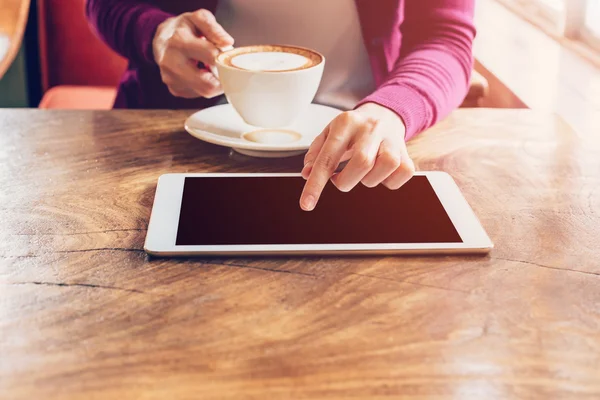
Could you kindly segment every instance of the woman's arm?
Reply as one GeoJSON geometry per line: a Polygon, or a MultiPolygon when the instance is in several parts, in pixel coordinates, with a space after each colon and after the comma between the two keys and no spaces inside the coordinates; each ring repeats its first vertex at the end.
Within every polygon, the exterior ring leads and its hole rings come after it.
{"type": "Polygon", "coordinates": [[[340,115],[315,139],[305,158],[305,166],[301,174],[307,180],[299,203],[303,209],[309,211],[315,207],[326,183],[330,180],[342,191],[349,191],[360,182],[369,187],[382,184],[391,189],[397,189],[410,179],[414,173],[415,167],[408,153],[405,141],[437,122],[460,104],[467,92],[473,60],[472,55],[472,44],[475,34],[473,23],[474,0],[406,0],[405,23],[401,27],[403,35],[400,58],[385,81],[376,91],[361,102],[355,110],[340,115]],[[349,161],[341,173],[334,175],[334,171],[347,153],[351,153],[349,161]]]}
{"type": "Polygon", "coordinates": [[[418,1],[406,1],[405,18],[401,28],[403,35],[401,56],[386,80],[374,93],[363,100],[361,104],[372,102],[382,105],[396,112],[403,120],[406,127],[406,141],[446,116],[462,102],[467,92],[473,63],[472,48],[475,31],[473,22],[474,0],[420,0],[418,1]]]}
{"type": "MultiPolygon", "coordinates": [[[[185,98],[211,98],[223,93],[220,83],[209,70],[197,67],[199,62],[205,65],[214,65],[214,61],[219,49],[233,45],[233,39],[217,22],[210,10],[200,9],[175,16],[143,1],[129,0],[87,0],[86,13],[89,20],[103,40],[113,49],[137,66],[156,64],[160,70],[161,79],[173,96],[185,98]]],[[[210,3],[205,1],[197,5],[210,3]]]]}
{"type": "Polygon", "coordinates": [[[173,15],[163,11],[157,7],[142,1],[128,0],[86,0],[86,16],[102,40],[114,50],[136,65],[140,65],[154,62],[152,43],[158,25],[173,15]]]}

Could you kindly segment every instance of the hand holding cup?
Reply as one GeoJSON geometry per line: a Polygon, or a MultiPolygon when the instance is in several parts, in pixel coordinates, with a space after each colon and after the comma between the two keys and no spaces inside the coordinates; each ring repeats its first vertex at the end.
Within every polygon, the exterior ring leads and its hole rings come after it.
{"type": "Polygon", "coordinates": [[[209,10],[201,9],[194,12],[185,13],[165,20],[157,29],[152,45],[154,58],[160,69],[161,77],[163,81],[174,96],[186,98],[196,98],[201,97],[212,98],[224,93],[218,78],[211,71],[214,67],[215,59],[220,53],[220,49],[230,48],[235,41],[216,20],[213,14],[209,10]],[[199,63],[203,64],[205,68],[198,68],[199,63]]]}

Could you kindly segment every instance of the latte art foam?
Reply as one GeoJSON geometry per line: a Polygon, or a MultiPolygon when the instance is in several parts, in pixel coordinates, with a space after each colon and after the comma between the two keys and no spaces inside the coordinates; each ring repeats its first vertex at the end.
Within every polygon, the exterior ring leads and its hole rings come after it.
{"type": "Polygon", "coordinates": [[[237,48],[225,52],[217,57],[217,61],[225,65],[239,69],[260,72],[278,72],[293,71],[305,69],[318,65],[323,62],[323,57],[318,53],[309,49],[294,46],[274,45],[257,45],[237,48]]]}
{"type": "Polygon", "coordinates": [[[292,53],[276,52],[258,52],[256,53],[249,53],[236,56],[231,58],[231,64],[234,66],[242,69],[258,71],[281,71],[298,69],[304,67],[310,60],[301,55],[292,53]]]}

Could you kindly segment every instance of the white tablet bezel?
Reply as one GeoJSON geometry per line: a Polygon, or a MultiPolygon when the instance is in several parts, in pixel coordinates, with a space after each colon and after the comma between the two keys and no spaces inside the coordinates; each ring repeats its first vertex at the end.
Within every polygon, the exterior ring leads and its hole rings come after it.
{"type": "Polygon", "coordinates": [[[305,254],[412,254],[447,253],[488,253],[494,246],[479,221],[452,178],[447,173],[435,171],[436,172],[418,172],[414,174],[427,177],[447,213],[462,239],[463,243],[376,243],[354,244],[301,244],[279,245],[221,245],[179,246],[175,244],[185,177],[300,177],[299,173],[209,173],[187,174],[165,174],[159,178],[144,248],[147,253],[158,256],[221,255],[253,255],[278,254],[282,255],[305,254]]]}

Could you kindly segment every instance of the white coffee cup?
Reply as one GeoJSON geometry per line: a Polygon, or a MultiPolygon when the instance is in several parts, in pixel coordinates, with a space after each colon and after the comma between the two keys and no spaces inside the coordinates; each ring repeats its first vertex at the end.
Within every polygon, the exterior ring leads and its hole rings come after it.
{"type": "Polygon", "coordinates": [[[279,128],[291,124],[312,102],[317,92],[323,74],[325,57],[316,51],[295,46],[277,45],[258,45],[235,48],[221,53],[216,60],[217,70],[226,98],[246,123],[260,128],[279,128]]]}

